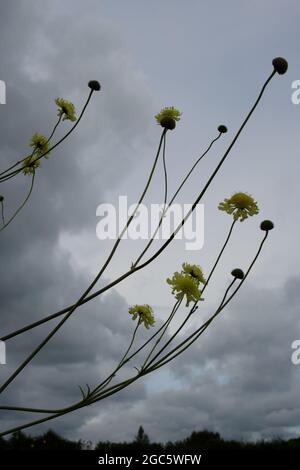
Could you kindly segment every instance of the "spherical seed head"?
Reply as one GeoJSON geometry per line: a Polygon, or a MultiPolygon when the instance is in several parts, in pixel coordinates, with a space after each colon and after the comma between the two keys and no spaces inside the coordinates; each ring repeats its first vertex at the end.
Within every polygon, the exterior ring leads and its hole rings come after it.
{"type": "Polygon", "coordinates": [[[176,125],[176,120],[170,117],[163,117],[160,122],[161,126],[166,129],[171,130],[175,129],[176,125]]]}
{"type": "Polygon", "coordinates": [[[89,88],[95,91],[99,91],[101,88],[101,87],[100,83],[96,80],[92,80],[88,82],[88,84],[89,88]]]}
{"type": "Polygon", "coordinates": [[[268,220],[264,220],[260,225],[261,230],[266,231],[272,230],[274,227],[274,225],[272,221],[268,220]]]}
{"type": "Polygon", "coordinates": [[[218,130],[220,133],[226,133],[228,129],[227,128],[225,125],[219,125],[218,130]]]}
{"type": "Polygon", "coordinates": [[[231,275],[232,273],[232,276],[238,279],[243,279],[244,277],[244,273],[241,269],[237,268],[233,270],[232,269],[231,275]]]}
{"type": "Polygon", "coordinates": [[[0,202],[3,202],[4,198],[4,196],[0,195],[0,202]]]}
{"type": "Polygon", "coordinates": [[[288,63],[284,58],[280,57],[277,57],[273,59],[272,63],[277,73],[281,75],[286,73],[286,72],[288,68],[288,63]]]}

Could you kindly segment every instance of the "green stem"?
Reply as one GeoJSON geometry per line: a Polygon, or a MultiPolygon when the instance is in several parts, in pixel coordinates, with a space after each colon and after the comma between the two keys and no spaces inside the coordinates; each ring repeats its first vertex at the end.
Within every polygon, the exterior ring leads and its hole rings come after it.
{"type": "MultiPolygon", "coordinates": [[[[268,84],[276,72],[274,69],[273,71],[265,82],[254,104],[247,115],[225,153],[203,189],[194,203],[191,209],[174,232],[173,232],[169,238],[147,261],[140,265],[132,268],[132,269],[101,289],[100,289],[84,299],[83,304],[91,300],[117,284],[132,274],[140,269],[142,269],[158,257],[172,241],[177,233],[182,227],[187,219],[200,201],[214,178],[220,169],[245,126],[253,113],[259,102],[268,84]]],[[[69,306],[38,321],[24,327],[1,338],[1,340],[7,340],[15,336],[31,329],[64,314],[70,310],[74,306],[69,306]]]]}
{"type": "MultiPolygon", "coordinates": [[[[171,360],[170,358],[166,361],[165,359],[171,355],[173,359],[174,358],[182,352],[189,347],[189,346],[194,340],[192,341],[178,352],[176,353],[187,341],[189,339],[194,335],[195,335],[195,332],[194,333],[190,335],[187,339],[183,341],[167,354],[153,365],[148,371],[152,371],[160,367],[164,364],[165,364],[171,360]],[[177,354],[172,354],[175,353],[177,354]]],[[[227,288],[223,297],[216,311],[209,320],[208,320],[197,330],[196,331],[201,330],[201,331],[207,327],[215,317],[222,310],[220,310],[225,301],[229,291],[232,286],[236,280],[236,278],[234,278],[227,288]]],[[[150,362],[152,363],[155,361],[153,360],[150,362]]]]}
{"type": "Polygon", "coordinates": [[[14,219],[22,209],[25,205],[29,199],[31,195],[33,188],[35,176],[35,171],[34,171],[32,176],[30,188],[28,193],[25,199],[9,220],[5,223],[3,225],[0,229],[0,232],[6,228],[14,219]]]}
{"type": "MultiPolygon", "coordinates": [[[[64,415],[81,408],[82,408],[88,405],[85,403],[80,404],[82,405],[76,404],[75,406],[67,408],[64,410],[43,418],[29,422],[11,429],[5,431],[0,433],[0,437],[31,427],[56,418],[64,415]]],[[[140,375],[137,375],[131,379],[124,381],[119,387],[103,396],[103,398],[94,399],[90,404],[92,404],[116,393],[129,385],[138,379],[140,375]]]]}
{"type": "Polygon", "coordinates": [[[1,212],[2,224],[4,227],[5,223],[4,210],[4,204],[2,199],[1,201],[1,212]]]}
{"type": "MultiPolygon", "coordinates": [[[[223,133],[219,133],[219,134],[216,138],[212,140],[208,147],[203,153],[196,161],[183,180],[173,196],[169,202],[166,209],[163,213],[159,220],[158,225],[153,234],[151,238],[146,246],[135,262],[133,263],[133,267],[137,266],[140,261],[148,250],[153,242],[156,235],[163,221],[163,218],[166,213],[180,191],[192,173],[196,167],[204,157],[209,151],[215,142],[219,139],[222,134],[223,133]]],[[[166,200],[164,205],[166,206],[166,200]]]]}
{"type": "MultiPolygon", "coordinates": [[[[75,123],[67,133],[56,143],[45,152],[36,159],[38,160],[42,158],[46,155],[53,150],[65,140],[66,140],[69,135],[73,132],[78,125],[82,118],[88,105],[94,90],[91,90],[89,94],[86,102],[76,122],[75,123]]],[[[30,166],[28,165],[24,166],[12,173],[8,173],[5,177],[16,174],[23,170],[26,166],[30,166]]],[[[27,157],[26,157],[21,160],[11,167],[12,168],[23,162],[27,157]]],[[[0,173],[0,176],[5,173],[10,170],[5,170],[4,172],[0,173]]],[[[56,130],[56,128],[59,122],[58,122],[55,127],[56,130]]]]}
{"type": "Polygon", "coordinates": [[[122,367],[125,363],[125,360],[134,342],[138,328],[141,325],[140,318],[135,328],[129,345],[118,365],[110,375],[102,382],[91,392],[90,396],[94,395],[100,391],[109,384],[116,374],[122,367]]]}
{"type": "Polygon", "coordinates": [[[160,141],[155,160],[153,165],[145,187],[140,198],[138,203],[133,213],[129,218],[120,236],[115,243],[106,261],[92,282],[84,292],[73,307],[71,309],[58,324],[51,331],[38,346],[21,364],[9,378],[5,382],[0,388],[0,393],[2,393],[8,386],[32,360],[44,347],[70,317],[81,303],[94,287],[99,280],[112,258],[121,240],[122,235],[129,226],[134,217],[137,210],[139,206],[143,200],[152,179],[159,156],[161,147],[166,131],[166,129],[164,129],[161,135],[160,141]]]}
{"type": "Polygon", "coordinates": [[[147,363],[149,360],[154,351],[162,339],[168,327],[173,319],[181,304],[183,299],[183,297],[180,298],[180,299],[176,301],[174,306],[169,317],[169,321],[166,323],[165,327],[162,332],[162,333],[159,337],[155,342],[142,366],[142,371],[145,367],[146,368],[147,363]]]}
{"type": "MultiPolygon", "coordinates": [[[[227,305],[229,303],[245,281],[257,259],[268,236],[268,232],[267,231],[253,260],[250,265],[243,279],[235,290],[227,300],[226,299],[230,289],[236,280],[235,277],[228,287],[216,312],[198,329],[175,348],[162,358],[150,368],[149,366],[137,375],[103,391],[95,397],[90,402],[82,401],[70,407],[64,409],[49,417],[43,418],[39,420],[28,423],[1,433],[0,436],[4,436],[13,432],[18,431],[63,415],[75,410],[92,404],[116,393],[122,389],[128,386],[135,381],[142,375],[146,375],[161,367],[172,360],[176,357],[181,354],[197,340],[215,318],[227,305]],[[182,348],[185,344],[187,345],[183,348],[182,348]],[[181,347],[180,351],[177,350],[181,347]]],[[[17,410],[22,411],[54,413],[57,410],[46,410],[29,408],[15,407],[0,407],[0,409],[7,410],[17,410]]]]}
{"type": "MultiPolygon", "coordinates": [[[[126,364],[128,362],[135,356],[151,342],[169,322],[171,317],[172,312],[167,320],[163,323],[161,327],[141,346],[133,353],[130,356],[123,360],[122,366],[126,364]]],[[[42,412],[49,413],[55,413],[62,410],[62,409],[58,410],[40,409],[31,408],[19,407],[9,406],[11,407],[1,406],[0,405],[0,409],[6,410],[6,409],[18,411],[42,412]]],[[[106,379],[98,385],[97,388],[102,386],[106,381],[108,379],[106,379]]],[[[116,385],[115,386],[110,388],[110,389],[115,387],[116,385]]]]}
{"type": "MultiPolygon", "coordinates": [[[[52,131],[48,139],[47,138],[47,143],[49,143],[49,142],[53,136],[57,128],[61,121],[62,117],[62,115],[60,115],[59,118],[54,126],[52,131]]],[[[17,162],[6,170],[1,173],[0,172],[0,176],[3,175],[14,168],[25,160],[28,157],[24,157],[23,159],[17,162]]],[[[13,172],[11,177],[12,177],[19,173],[20,169],[15,172],[13,172]]],[[[0,182],[2,182],[6,180],[4,176],[3,180],[2,178],[0,178],[0,182]]],[[[31,154],[30,157],[32,157],[36,149],[34,149],[31,154]]],[[[8,179],[10,179],[9,177],[8,179]]],[[[23,170],[23,167],[22,168],[23,170]]]]}
{"type": "MultiPolygon", "coordinates": [[[[236,294],[243,284],[247,278],[260,253],[269,233],[267,231],[253,260],[250,265],[244,277],[241,281],[238,286],[226,301],[224,297],[220,305],[212,317],[208,320],[202,325],[196,331],[190,335],[175,348],[157,362],[155,366],[163,361],[168,357],[174,353],[177,349],[182,347],[184,344],[189,343],[179,352],[181,353],[193,344],[198,338],[202,334],[202,330],[204,327],[204,331],[219,313],[223,310],[236,294]],[[188,343],[188,342],[191,338],[193,340],[188,343]]],[[[161,364],[162,366],[174,358],[179,354],[177,354],[161,364]]],[[[233,283],[233,281],[229,287],[230,288],[233,283]]],[[[227,290],[226,295],[227,297],[227,290]]]]}
{"type": "MultiPolygon", "coordinates": [[[[153,363],[155,359],[161,355],[161,354],[175,338],[176,337],[177,337],[180,332],[184,327],[192,315],[196,310],[198,308],[197,305],[199,301],[195,301],[189,313],[181,324],[175,332],[171,337],[166,343],[158,352],[148,365],[148,366],[152,363],[153,363]]],[[[223,245],[221,249],[213,266],[201,292],[201,296],[202,296],[211,278],[216,267],[219,262],[222,255],[229,241],[234,226],[236,221],[234,220],[230,228],[229,232],[223,245]]]]}
{"type": "Polygon", "coordinates": [[[163,214],[164,214],[167,201],[168,187],[168,179],[166,161],[166,156],[165,152],[166,148],[166,136],[165,134],[163,145],[163,161],[164,179],[164,200],[163,205],[164,203],[164,209],[163,214]]]}

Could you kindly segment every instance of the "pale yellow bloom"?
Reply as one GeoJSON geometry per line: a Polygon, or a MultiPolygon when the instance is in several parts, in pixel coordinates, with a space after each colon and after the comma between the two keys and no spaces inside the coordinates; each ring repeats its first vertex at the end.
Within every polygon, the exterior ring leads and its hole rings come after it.
{"type": "Polygon", "coordinates": [[[181,112],[172,106],[173,107],[166,107],[161,110],[155,117],[156,120],[158,124],[161,124],[161,121],[165,118],[170,118],[176,120],[174,121],[179,121],[182,114],[181,112]]]}
{"type": "Polygon", "coordinates": [[[199,283],[205,284],[205,282],[206,282],[202,271],[199,265],[192,265],[187,263],[183,263],[182,268],[183,268],[182,271],[183,273],[188,274],[193,278],[199,283]]]}
{"type": "MultiPolygon", "coordinates": [[[[29,145],[34,148],[34,152],[35,156],[40,156],[44,154],[49,151],[48,141],[46,137],[41,134],[35,133],[32,137],[29,145]]],[[[44,158],[48,158],[48,154],[46,154],[44,158]]]]}
{"type": "Polygon", "coordinates": [[[54,100],[59,109],[58,110],[58,116],[62,116],[62,119],[65,120],[76,121],[75,107],[74,107],[73,103],[70,102],[62,98],[58,98],[54,100]]]}
{"type": "Polygon", "coordinates": [[[224,211],[233,216],[234,220],[238,220],[243,221],[250,216],[258,214],[259,210],[257,203],[251,196],[242,192],[238,192],[233,194],[230,198],[226,199],[218,205],[219,210],[224,211]]]}
{"type": "Polygon", "coordinates": [[[145,305],[136,305],[129,308],[129,312],[132,316],[132,320],[137,320],[135,319],[139,318],[140,323],[143,323],[147,330],[150,326],[154,326],[155,321],[152,308],[147,304],[143,304],[145,305]]]}
{"type": "Polygon", "coordinates": [[[32,175],[33,173],[34,175],[35,170],[40,167],[40,160],[37,160],[37,157],[33,155],[31,155],[27,157],[26,158],[23,162],[23,170],[22,170],[25,175],[28,174],[32,175]]]}
{"type": "Polygon", "coordinates": [[[167,278],[167,283],[172,286],[172,293],[175,294],[175,299],[179,300],[186,297],[186,306],[188,306],[190,302],[195,302],[201,300],[201,292],[199,288],[199,282],[189,274],[175,272],[172,278],[167,278]]]}

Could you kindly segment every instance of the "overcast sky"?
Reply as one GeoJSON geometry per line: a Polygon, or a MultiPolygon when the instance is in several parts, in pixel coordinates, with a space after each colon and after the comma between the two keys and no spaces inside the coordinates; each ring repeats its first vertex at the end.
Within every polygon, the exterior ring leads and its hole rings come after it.
{"type": "MultiPolygon", "coordinates": [[[[231,217],[216,210],[219,202],[236,190],[249,192],[258,202],[260,215],[238,224],[229,247],[199,309],[200,321],[212,312],[230,280],[230,271],[236,266],[246,269],[261,240],[260,222],[269,217],[275,224],[264,250],[241,293],[193,347],[167,367],[109,399],[31,430],[35,434],[51,427],[69,438],[118,441],[132,439],[141,423],[152,441],[182,439],[194,430],[211,429],[225,436],[249,439],[274,436],[300,436],[299,384],[300,367],[291,363],[291,342],[300,338],[299,203],[299,157],[298,146],[300,106],[292,103],[292,81],[300,79],[299,24],[300,5],[296,0],[234,1],[145,1],[14,0],[0,3],[1,78],[7,85],[6,105],[1,104],[0,151],[2,169],[28,154],[28,144],[33,132],[49,135],[57,117],[54,99],[60,96],[73,102],[80,111],[89,93],[87,83],[91,78],[101,81],[101,93],[95,93],[82,122],[74,134],[42,162],[31,199],[16,220],[1,233],[1,314],[0,318],[1,336],[76,301],[103,263],[113,242],[96,238],[97,208],[102,202],[117,204],[119,195],[126,195],[130,203],[137,202],[152,164],[161,132],[153,117],[163,106],[174,106],[184,113],[175,130],[167,134],[167,159],[170,195],[198,156],[218,134],[217,126],[224,123],[229,130],[216,144],[177,199],[182,203],[192,203],[220,159],[271,71],[273,57],[284,56],[289,62],[288,74],[274,77],[256,111],[203,200],[205,213],[205,240],[201,251],[186,251],[184,241],[177,240],[147,268],[80,309],[3,394],[1,404],[60,408],[80,399],[78,385],[98,383],[118,362],[128,342],[133,326],[127,306],[138,303],[152,304],[158,324],[166,317],[173,300],[166,278],[187,261],[199,264],[207,274],[230,227],[231,217]]],[[[56,323],[52,322],[7,342],[7,365],[0,366],[1,379],[5,379],[56,323]]],[[[100,286],[125,271],[143,248],[144,241],[123,241],[100,286]]],[[[8,217],[27,192],[30,178],[21,174],[0,187],[5,199],[5,212],[8,217]]],[[[147,203],[163,203],[163,176],[161,161],[146,199],[147,203]]],[[[2,429],[14,426],[29,417],[17,413],[1,412],[2,429]]],[[[65,121],[56,135],[62,135],[71,125],[65,121]]],[[[139,363],[132,363],[123,373],[130,375],[139,363]]],[[[157,240],[152,251],[162,244],[157,240]]],[[[140,340],[150,334],[143,331],[140,340]]]]}

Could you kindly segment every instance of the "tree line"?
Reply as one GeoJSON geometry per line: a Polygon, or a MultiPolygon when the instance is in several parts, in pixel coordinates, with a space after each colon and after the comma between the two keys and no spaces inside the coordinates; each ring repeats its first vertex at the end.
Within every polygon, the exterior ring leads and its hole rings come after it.
{"type": "Polygon", "coordinates": [[[148,436],[145,432],[142,426],[140,426],[136,435],[131,442],[121,442],[100,441],[95,444],[89,441],[80,440],[74,441],[64,438],[52,430],[50,430],[40,435],[34,437],[21,432],[16,432],[8,439],[0,438],[0,450],[29,450],[33,451],[50,450],[69,450],[73,451],[82,450],[96,450],[101,453],[107,453],[112,454],[122,452],[126,453],[143,451],[148,453],[157,454],[167,453],[172,454],[196,449],[201,451],[220,450],[238,451],[243,450],[287,450],[300,451],[300,438],[289,439],[275,438],[268,440],[260,440],[255,442],[251,442],[223,439],[219,433],[206,430],[192,432],[190,436],[182,440],[167,443],[151,442],[148,436]]]}

